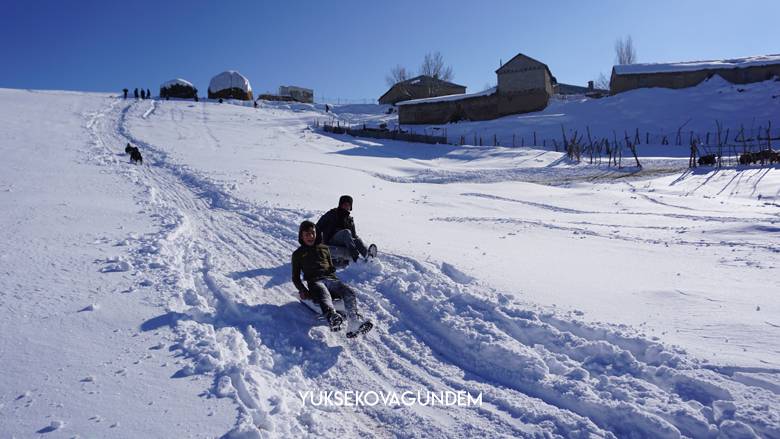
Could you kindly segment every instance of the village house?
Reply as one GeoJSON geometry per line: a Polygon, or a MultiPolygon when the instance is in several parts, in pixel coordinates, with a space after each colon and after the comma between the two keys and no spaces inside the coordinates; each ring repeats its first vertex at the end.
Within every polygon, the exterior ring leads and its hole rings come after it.
{"type": "Polygon", "coordinates": [[[466,90],[465,86],[459,85],[430,76],[424,75],[420,76],[396,83],[384,94],[378,100],[380,104],[384,104],[393,105],[400,101],[434,97],[457,94],[464,94],[466,90]]]}
{"type": "Polygon", "coordinates": [[[546,64],[522,54],[518,54],[495,71],[498,86],[478,93],[443,96],[423,99],[417,99],[398,102],[399,124],[440,124],[465,120],[489,120],[508,115],[542,110],[546,107],[557,82],[546,64]]]}
{"type": "Polygon", "coordinates": [[[584,87],[570,84],[560,83],[560,82],[554,85],[554,94],[561,97],[570,96],[584,96],[592,98],[600,98],[609,95],[609,90],[606,90],[595,88],[594,81],[588,81],[587,87],[584,87]]]}
{"type": "Polygon", "coordinates": [[[314,103],[314,91],[311,89],[301,87],[293,86],[279,86],[279,95],[281,96],[290,97],[294,100],[298,102],[307,103],[314,103]]]}
{"type": "Polygon", "coordinates": [[[695,86],[706,79],[716,74],[732,83],[741,84],[764,81],[780,75],[780,55],[766,55],[722,60],[697,61],[670,63],[659,63],[615,65],[612,70],[610,85],[610,94],[615,94],[638,88],[659,87],[678,89],[695,86]]]}

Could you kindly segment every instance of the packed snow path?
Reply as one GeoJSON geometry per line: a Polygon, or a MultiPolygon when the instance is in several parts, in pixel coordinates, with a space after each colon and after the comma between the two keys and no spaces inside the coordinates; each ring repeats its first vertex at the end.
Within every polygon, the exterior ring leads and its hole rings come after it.
{"type": "Polygon", "coordinates": [[[377,323],[374,332],[353,342],[330,332],[296,301],[289,278],[289,256],[296,246],[297,224],[313,213],[260,205],[238,199],[197,170],[173,162],[162,149],[133,135],[126,121],[153,116],[155,106],[114,100],[104,113],[95,116],[89,126],[95,138],[94,157],[138,186],[138,203],[160,226],[156,233],[132,238],[127,262],[141,285],[156,288],[163,301],[160,316],[143,324],[144,331],[171,325],[177,338],[170,348],[191,361],[176,376],[206,375],[214,379],[206,394],[233,399],[239,412],[230,437],[306,437],[345,435],[349,437],[546,437],[780,437],[780,399],[777,388],[763,381],[742,384],[733,372],[708,370],[679,352],[620,328],[591,327],[572,318],[541,311],[468,278],[452,266],[385,253],[379,261],[353,265],[340,276],[358,289],[363,312],[377,323]],[[482,407],[318,407],[302,403],[299,392],[322,390],[408,391],[465,391],[482,395],[482,407]],[[129,167],[120,148],[129,141],[142,148],[146,165],[129,167]]]}

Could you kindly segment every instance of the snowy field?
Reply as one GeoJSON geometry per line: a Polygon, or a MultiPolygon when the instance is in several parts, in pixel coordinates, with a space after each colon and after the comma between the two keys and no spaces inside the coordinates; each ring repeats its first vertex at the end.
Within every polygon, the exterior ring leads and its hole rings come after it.
{"type": "MultiPolygon", "coordinates": [[[[0,365],[0,437],[517,437],[780,438],[780,168],[687,169],[687,147],[640,148],[643,171],[574,163],[549,148],[425,145],[325,135],[310,128],[313,121],[330,118],[319,105],[266,104],[259,108],[204,102],[122,100],[105,94],[0,90],[0,148],[4,161],[0,181],[0,365]],[[380,247],[379,259],[350,266],[339,275],[357,289],[362,309],[378,326],[364,338],[350,340],[330,331],[299,303],[290,279],[290,254],[297,247],[297,225],[335,206],[340,194],[352,194],[358,233],[380,247]],[[318,391],[422,391],[482,394],[481,407],[412,405],[325,407],[302,401],[300,392],[318,391]],[[138,146],[145,157],[143,166],[132,166],[123,150],[128,141],[138,146]]],[[[446,127],[452,133],[540,131],[556,136],[564,119],[568,128],[673,130],[682,125],[712,129],[714,119],[733,126],[780,116],[780,81],[756,84],[744,91],[713,81],[691,90],[640,90],[596,101],[556,102],[541,113],[446,127]]],[[[345,106],[334,109],[342,121],[393,122],[380,106],[345,106]]]]}

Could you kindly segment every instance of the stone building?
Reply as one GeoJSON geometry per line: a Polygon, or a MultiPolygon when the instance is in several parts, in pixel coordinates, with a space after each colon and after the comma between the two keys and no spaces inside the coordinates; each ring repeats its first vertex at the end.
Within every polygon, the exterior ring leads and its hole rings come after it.
{"type": "Polygon", "coordinates": [[[279,96],[287,97],[291,97],[293,100],[304,103],[314,103],[314,94],[313,90],[301,87],[293,86],[279,86],[279,96]]]}
{"type": "Polygon", "coordinates": [[[593,98],[600,98],[609,95],[609,89],[600,89],[595,87],[594,81],[588,81],[587,87],[585,87],[569,84],[562,83],[558,82],[554,87],[554,94],[558,96],[573,96],[582,95],[593,98]]]}
{"type": "Polygon", "coordinates": [[[766,55],[722,60],[681,62],[675,63],[662,63],[615,65],[612,70],[610,85],[610,93],[614,94],[638,88],[659,87],[678,89],[695,86],[706,79],[716,74],[733,83],[741,84],[764,81],[780,75],[780,55],[766,55]]]}
{"type": "Polygon", "coordinates": [[[442,80],[431,76],[421,75],[414,78],[399,82],[394,85],[384,94],[378,99],[379,103],[393,105],[399,102],[414,99],[428,98],[448,95],[461,94],[465,93],[467,87],[442,80]]]}
{"type": "Polygon", "coordinates": [[[549,95],[553,95],[553,85],[557,82],[555,78],[551,73],[547,65],[523,54],[518,54],[509,61],[496,70],[499,91],[505,94],[533,91],[544,91],[549,95]]]}
{"type": "Polygon", "coordinates": [[[496,70],[498,86],[479,93],[446,96],[398,102],[399,124],[440,124],[465,120],[489,120],[508,115],[543,110],[553,93],[556,82],[547,65],[525,55],[519,54],[496,70]]]}

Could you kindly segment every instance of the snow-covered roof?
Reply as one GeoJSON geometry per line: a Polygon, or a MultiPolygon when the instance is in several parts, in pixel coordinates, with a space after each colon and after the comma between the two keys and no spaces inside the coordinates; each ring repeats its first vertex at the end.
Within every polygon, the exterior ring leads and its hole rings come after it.
{"type": "Polygon", "coordinates": [[[236,71],[230,70],[221,73],[212,78],[209,84],[209,90],[212,92],[233,88],[238,88],[248,92],[252,91],[251,86],[247,78],[236,71]]]}
{"type": "Polygon", "coordinates": [[[187,81],[183,79],[177,78],[168,81],[162,84],[160,88],[168,88],[177,85],[194,88],[193,84],[188,81],[187,81]]]}
{"type": "Polygon", "coordinates": [[[767,65],[780,64],[780,54],[763,55],[721,60],[695,61],[668,63],[649,63],[639,64],[617,65],[613,67],[615,73],[621,75],[674,72],[691,71],[718,69],[731,69],[767,65]]]}
{"type": "Polygon", "coordinates": [[[436,97],[411,100],[404,101],[396,103],[397,106],[414,104],[427,103],[443,102],[448,101],[453,101],[471,98],[481,96],[487,96],[492,94],[496,92],[496,87],[492,87],[483,91],[475,93],[465,94],[460,94],[448,95],[436,97]]]}
{"type": "Polygon", "coordinates": [[[457,87],[463,87],[464,89],[467,87],[452,82],[443,80],[436,77],[431,76],[427,75],[419,75],[419,76],[408,79],[395,84],[418,85],[426,83],[430,83],[444,86],[457,87]]]}

